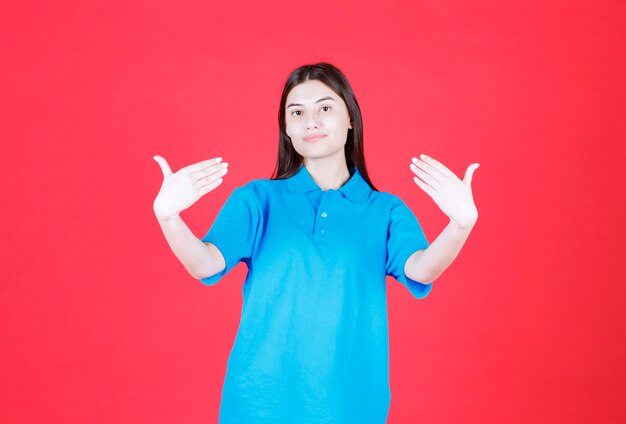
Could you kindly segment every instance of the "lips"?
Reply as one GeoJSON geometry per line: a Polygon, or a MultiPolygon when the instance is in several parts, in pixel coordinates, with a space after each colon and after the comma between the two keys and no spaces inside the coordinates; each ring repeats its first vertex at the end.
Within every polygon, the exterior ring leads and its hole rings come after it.
{"type": "Polygon", "coordinates": [[[315,135],[311,135],[303,138],[304,141],[314,141],[320,139],[324,137],[326,137],[326,135],[322,134],[317,134],[315,135]]]}

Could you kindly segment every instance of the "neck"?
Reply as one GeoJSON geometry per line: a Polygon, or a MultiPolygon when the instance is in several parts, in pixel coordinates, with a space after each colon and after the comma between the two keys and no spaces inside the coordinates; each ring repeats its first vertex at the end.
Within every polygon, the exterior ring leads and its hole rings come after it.
{"type": "Polygon", "coordinates": [[[322,191],[326,191],[329,189],[337,190],[347,182],[351,176],[345,160],[345,154],[338,158],[326,158],[314,159],[304,158],[304,165],[313,179],[321,189],[322,191]]]}

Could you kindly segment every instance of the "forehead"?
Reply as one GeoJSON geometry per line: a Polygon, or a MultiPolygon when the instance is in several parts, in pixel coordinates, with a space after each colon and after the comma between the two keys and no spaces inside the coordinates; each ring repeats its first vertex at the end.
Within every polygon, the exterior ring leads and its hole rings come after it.
{"type": "Polygon", "coordinates": [[[330,87],[318,80],[308,80],[294,87],[289,93],[286,99],[288,103],[293,102],[305,104],[306,103],[313,103],[319,99],[326,96],[330,96],[338,101],[341,100],[340,96],[331,89],[330,87]]]}

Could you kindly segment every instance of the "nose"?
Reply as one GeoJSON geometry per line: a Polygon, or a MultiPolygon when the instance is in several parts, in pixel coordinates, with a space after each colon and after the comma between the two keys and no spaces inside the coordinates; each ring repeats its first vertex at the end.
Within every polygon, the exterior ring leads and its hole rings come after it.
{"type": "Polygon", "coordinates": [[[306,125],[307,129],[313,128],[317,128],[318,126],[318,121],[317,116],[313,114],[314,115],[309,115],[308,119],[307,117],[306,125]]]}

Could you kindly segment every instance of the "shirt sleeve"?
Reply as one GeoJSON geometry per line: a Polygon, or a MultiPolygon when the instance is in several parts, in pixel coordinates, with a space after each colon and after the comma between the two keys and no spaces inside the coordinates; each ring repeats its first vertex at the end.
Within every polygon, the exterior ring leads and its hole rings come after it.
{"type": "Polygon", "coordinates": [[[413,280],[406,276],[404,269],[406,262],[411,255],[418,250],[427,248],[429,244],[421,227],[418,220],[413,213],[402,200],[398,198],[398,203],[393,206],[390,212],[387,237],[387,258],[386,267],[387,275],[392,276],[398,281],[405,285],[412,295],[417,299],[421,299],[427,296],[430,292],[432,288],[432,282],[427,284],[413,280]]]}
{"type": "Polygon", "coordinates": [[[252,255],[253,250],[260,219],[260,210],[254,194],[244,187],[238,187],[233,191],[220,210],[208,232],[201,240],[215,245],[224,257],[225,263],[225,269],[210,277],[200,279],[201,282],[207,285],[212,285],[217,282],[242,260],[248,262],[252,255]]]}

